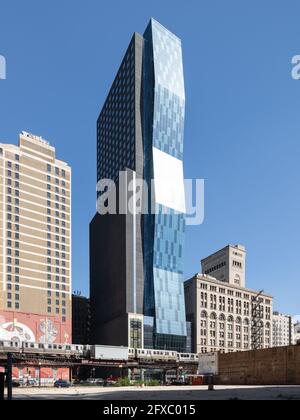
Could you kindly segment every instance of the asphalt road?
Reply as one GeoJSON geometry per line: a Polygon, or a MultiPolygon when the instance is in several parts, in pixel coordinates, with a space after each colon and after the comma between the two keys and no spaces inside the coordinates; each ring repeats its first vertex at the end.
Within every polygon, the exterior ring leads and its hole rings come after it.
{"type": "Polygon", "coordinates": [[[121,400],[125,401],[154,400],[166,401],[187,400],[300,400],[300,386],[290,387],[277,386],[265,387],[233,387],[217,386],[214,391],[208,391],[206,387],[153,387],[144,389],[132,388],[105,388],[75,387],[68,389],[40,388],[32,388],[26,389],[22,388],[14,389],[14,400],[108,400],[112,401],[121,400]]]}

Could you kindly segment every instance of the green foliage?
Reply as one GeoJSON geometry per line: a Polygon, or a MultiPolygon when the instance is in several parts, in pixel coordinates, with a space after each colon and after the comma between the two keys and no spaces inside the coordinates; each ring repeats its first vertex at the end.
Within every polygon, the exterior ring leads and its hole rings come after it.
{"type": "Polygon", "coordinates": [[[130,381],[129,378],[119,378],[115,386],[117,387],[121,387],[140,386],[146,386],[151,387],[160,386],[160,382],[156,380],[144,381],[146,382],[140,381],[130,381]]]}
{"type": "Polygon", "coordinates": [[[157,380],[151,380],[147,382],[146,381],[145,385],[151,387],[160,386],[160,382],[157,380]]]}
{"type": "Polygon", "coordinates": [[[130,378],[119,378],[116,385],[118,387],[125,387],[132,386],[132,384],[130,380],[128,379],[130,378]]]}

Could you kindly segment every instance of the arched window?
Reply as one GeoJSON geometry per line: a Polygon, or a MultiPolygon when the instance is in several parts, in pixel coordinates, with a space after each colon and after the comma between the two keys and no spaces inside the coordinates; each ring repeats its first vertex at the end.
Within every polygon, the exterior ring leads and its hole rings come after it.
{"type": "Polygon", "coordinates": [[[224,314],[222,314],[219,316],[219,320],[222,321],[224,321],[225,323],[226,318],[224,314]]]}
{"type": "Polygon", "coordinates": [[[235,322],[234,321],[233,315],[232,317],[231,314],[228,318],[228,322],[231,323],[235,322]]]}
{"type": "Polygon", "coordinates": [[[234,282],[236,285],[240,285],[241,281],[241,277],[237,274],[235,276],[234,282]]]}
{"type": "Polygon", "coordinates": [[[213,320],[216,320],[217,318],[216,312],[215,314],[214,312],[210,314],[212,315],[209,317],[213,320]]]}
{"type": "Polygon", "coordinates": [[[207,318],[208,314],[207,316],[207,312],[203,311],[201,313],[201,318],[207,318]]]}
{"type": "Polygon", "coordinates": [[[237,317],[236,321],[239,325],[240,324],[242,323],[242,319],[239,317],[237,317]]]}

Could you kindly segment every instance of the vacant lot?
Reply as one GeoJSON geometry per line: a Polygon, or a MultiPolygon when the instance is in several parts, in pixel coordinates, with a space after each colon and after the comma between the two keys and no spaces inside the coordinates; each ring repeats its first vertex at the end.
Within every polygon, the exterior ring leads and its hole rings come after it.
{"type": "Polygon", "coordinates": [[[43,388],[18,388],[13,390],[14,399],[18,400],[22,399],[37,400],[75,400],[79,399],[92,400],[122,400],[126,401],[151,400],[228,400],[236,399],[245,400],[300,400],[300,386],[288,387],[279,386],[263,387],[245,387],[217,386],[214,391],[208,391],[206,387],[155,387],[141,389],[136,387],[130,388],[105,388],[83,387],[74,387],[67,389],[43,388]]]}

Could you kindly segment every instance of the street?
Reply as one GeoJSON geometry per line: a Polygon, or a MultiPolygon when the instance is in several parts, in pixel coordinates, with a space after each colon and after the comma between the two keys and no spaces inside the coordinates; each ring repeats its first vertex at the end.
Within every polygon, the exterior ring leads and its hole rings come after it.
{"type": "Polygon", "coordinates": [[[300,386],[241,387],[225,386],[216,386],[214,391],[208,391],[207,386],[197,387],[158,387],[140,388],[134,387],[120,388],[74,387],[67,389],[45,388],[17,388],[13,390],[13,400],[115,400],[131,401],[148,400],[172,401],[177,400],[267,400],[300,400],[300,386]]]}

